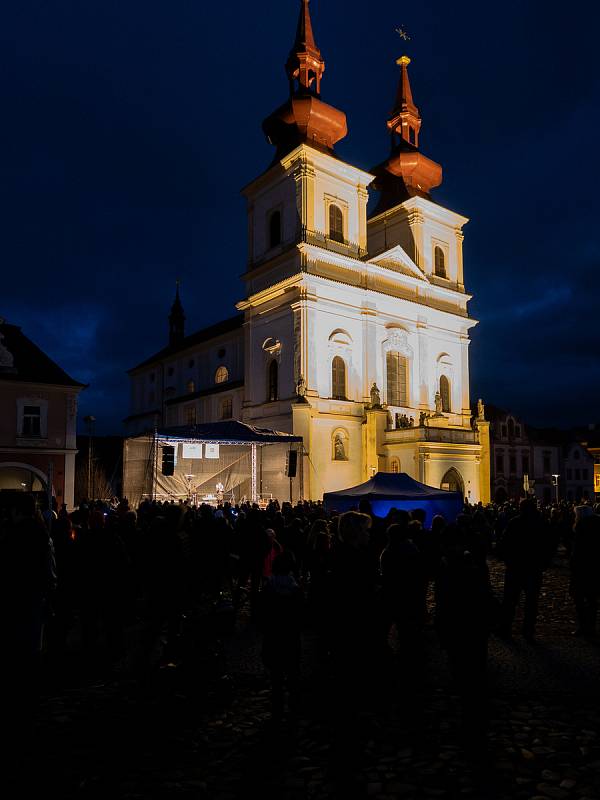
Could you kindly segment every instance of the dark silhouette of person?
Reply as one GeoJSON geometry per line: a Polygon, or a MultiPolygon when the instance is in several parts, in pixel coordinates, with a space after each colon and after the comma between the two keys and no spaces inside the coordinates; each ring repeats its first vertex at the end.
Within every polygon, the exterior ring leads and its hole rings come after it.
{"type": "Polygon", "coordinates": [[[398,638],[401,673],[406,677],[413,680],[417,677],[416,667],[419,660],[419,638],[423,621],[423,586],[425,581],[426,567],[423,554],[412,539],[408,512],[398,511],[396,515],[397,522],[389,527],[387,532],[388,542],[381,554],[380,565],[383,592],[390,621],[395,624],[398,638]]]}
{"type": "Polygon", "coordinates": [[[488,638],[497,614],[497,604],[491,587],[487,564],[466,549],[463,532],[455,525],[450,525],[443,533],[443,556],[435,582],[435,627],[442,645],[446,651],[452,678],[460,699],[462,712],[462,740],[467,749],[479,752],[486,747],[485,736],[488,728],[487,673],[488,638]]]}
{"type": "Polygon", "coordinates": [[[591,506],[578,506],[576,510],[576,521],[573,527],[574,532],[572,550],[570,561],[571,574],[570,583],[570,593],[573,599],[577,613],[578,627],[573,633],[578,636],[587,637],[594,637],[596,630],[598,607],[598,602],[600,594],[600,516],[593,513],[591,506]]]}
{"type": "Polygon", "coordinates": [[[5,740],[17,758],[23,756],[28,742],[39,686],[43,630],[49,612],[52,595],[56,585],[55,562],[52,543],[42,518],[37,510],[34,495],[18,494],[14,499],[9,520],[4,523],[0,533],[0,619],[3,653],[0,663],[0,711],[6,731],[10,733],[5,740]]]}
{"type": "Polygon", "coordinates": [[[266,579],[259,596],[257,615],[258,625],[263,634],[262,651],[262,660],[269,674],[271,685],[271,702],[272,720],[276,723],[281,722],[286,708],[286,689],[289,701],[288,710],[294,715],[298,710],[298,704],[301,650],[301,637],[304,599],[302,591],[294,576],[296,568],[295,557],[291,551],[282,551],[274,557],[270,576],[266,579]]]}
{"type": "Polygon", "coordinates": [[[497,552],[499,556],[506,564],[501,622],[498,633],[505,638],[510,639],[512,634],[512,627],[521,592],[525,595],[523,634],[527,641],[534,642],[538,610],[538,601],[544,572],[550,564],[554,553],[553,542],[546,525],[533,500],[527,498],[520,501],[519,514],[509,522],[497,552]]]}

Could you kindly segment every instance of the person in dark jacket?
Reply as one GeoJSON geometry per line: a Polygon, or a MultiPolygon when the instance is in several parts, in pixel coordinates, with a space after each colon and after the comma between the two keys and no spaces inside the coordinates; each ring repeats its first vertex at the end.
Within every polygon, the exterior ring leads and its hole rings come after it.
{"type": "Polygon", "coordinates": [[[534,642],[538,610],[538,601],[542,583],[543,574],[550,564],[554,553],[553,541],[543,518],[530,498],[521,500],[519,514],[510,521],[500,544],[498,554],[506,564],[501,624],[498,631],[500,635],[507,639],[511,639],[513,622],[521,594],[525,595],[523,634],[526,640],[534,642]]]}
{"type": "Polygon", "coordinates": [[[578,622],[578,628],[573,632],[575,636],[590,637],[595,636],[598,610],[598,602],[600,595],[600,516],[593,513],[591,506],[578,506],[576,510],[576,521],[573,527],[573,543],[570,564],[571,569],[570,592],[575,604],[578,622]]]}
{"type": "Polygon", "coordinates": [[[271,574],[266,580],[259,597],[258,606],[258,623],[263,634],[262,659],[271,681],[271,698],[272,718],[274,722],[280,722],[284,714],[286,705],[286,688],[289,694],[289,711],[297,712],[301,653],[301,635],[303,616],[303,596],[302,591],[294,576],[296,565],[295,559],[291,551],[282,551],[275,556],[272,563],[271,574]]]}
{"type": "Polygon", "coordinates": [[[447,651],[449,666],[462,706],[462,732],[464,743],[470,748],[480,749],[485,746],[488,719],[486,678],[489,635],[496,621],[497,603],[492,590],[486,562],[471,553],[460,529],[452,524],[443,533],[443,556],[435,582],[435,625],[442,647],[447,651]]]}

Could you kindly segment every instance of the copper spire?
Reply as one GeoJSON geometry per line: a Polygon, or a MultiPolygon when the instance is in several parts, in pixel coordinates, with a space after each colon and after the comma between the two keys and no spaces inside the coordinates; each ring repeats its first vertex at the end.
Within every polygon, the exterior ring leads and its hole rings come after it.
{"type": "Polygon", "coordinates": [[[421,120],[418,109],[414,103],[408,73],[408,65],[411,59],[407,56],[401,56],[396,62],[401,68],[401,74],[396,96],[395,106],[387,123],[389,129],[395,134],[410,144],[418,148],[418,138],[421,125],[421,120]]]}
{"type": "Polygon", "coordinates": [[[319,95],[320,91],[320,83],[325,67],[320,51],[315,42],[309,8],[309,0],[301,0],[301,5],[294,44],[289,54],[286,64],[286,70],[290,83],[291,94],[310,92],[319,95]]]}
{"type": "Polygon", "coordinates": [[[329,153],[333,152],[335,144],[347,134],[346,116],[343,112],[323,102],[320,98],[321,80],[325,67],[320,51],[315,42],[308,4],[310,0],[302,0],[294,44],[290,52],[285,66],[290,85],[290,98],[263,122],[263,129],[270,143],[276,146],[275,160],[280,159],[300,144],[305,143],[329,153]]]}
{"type": "Polygon", "coordinates": [[[416,195],[430,199],[430,191],[442,182],[442,167],[419,151],[419,134],[421,126],[421,117],[413,99],[407,68],[411,60],[407,56],[403,56],[395,62],[402,68],[394,108],[386,123],[392,135],[392,146],[390,155],[384,162],[371,170],[376,176],[373,186],[380,192],[379,202],[373,213],[374,216],[403,202],[408,198],[416,195]]]}

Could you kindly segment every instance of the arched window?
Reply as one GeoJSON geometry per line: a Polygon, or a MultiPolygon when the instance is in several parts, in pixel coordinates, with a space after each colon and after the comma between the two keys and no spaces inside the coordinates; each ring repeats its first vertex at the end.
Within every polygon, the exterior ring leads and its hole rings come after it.
{"type": "Polygon", "coordinates": [[[440,376],[439,389],[441,398],[442,412],[450,412],[451,408],[450,384],[448,379],[445,375],[440,376]]]}
{"type": "Polygon", "coordinates": [[[346,399],[346,366],[344,360],[339,356],[334,356],[332,363],[332,398],[340,400],[346,399]]]}
{"type": "Polygon", "coordinates": [[[435,275],[439,277],[446,278],[445,256],[444,252],[440,246],[435,246],[434,255],[434,269],[435,275]]]}
{"type": "Polygon", "coordinates": [[[268,402],[272,402],[278,400],[278,362],[273,358],[269,363],[267,375],[267,396],[268,402]]]}
{"type": "Polygon", "coordinates": [[[332,460],[339,461],[348,461],[348,435],[346,431],[338,428],[332,435],[332,460]]]}
{"type": "Polygon", "coordinates": [[[271,248],[275,247],[281,243],[282,236],[281,235],[281,214],[279,210],[274,210],[269,217],[269,247],[271,248]]]}
{"type": "Polygon", "coordinates": [[[408,367],[408,361],[406,357],[398,352],[390,351],[386,355],[387,393],[387,404],[393,406],[408,406],[408,383],[407,379],[408,367]]]}
{"type": "Polygon", "coordinates": [[[221,420],[231,419],[232,415],[232,397],[227,397],[222,400],[221,405],[221,416],[220,414],[221,420]]]}
{"type": "Polygon", "coordinates": [[[394,474],[398,474],[400,471],[400,464],[398,460],[399,459],[393,458],[391,461],[391,472],[394,474]]]}
{"type": "Polygon", "coordinates": [[[343,217],[343,211],[336,205],[332,203],[329,207],[329,238],[338,242],[344,242],[343,217]]]}
{"type": "Polygon", "coordinates": [[[214,379],[216,384],[225,383],[228,379],[228,371],[225,366],[221,365],[217,369],[215,373],[215,377],[214,379]]]}
{"type": "Polygon", "coordinates": [[[508,437],[512,439],[514,437],[515,433],[515,423],[513,419],[509,417],[507,424],[508,433],[508,437]]]}

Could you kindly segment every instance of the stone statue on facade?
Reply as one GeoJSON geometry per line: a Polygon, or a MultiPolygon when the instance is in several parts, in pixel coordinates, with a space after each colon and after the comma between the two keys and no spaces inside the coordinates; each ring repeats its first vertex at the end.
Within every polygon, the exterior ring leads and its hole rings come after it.
{"type": "Polygon", "coordinates": [[[439,391],[436,391],[435,396],[435,415],[438,416],[442,415],[442,400],[441,395],[439,391]]]}
{"type": "Polygon", "coordinates": [[[419,418],[419,427],[424,427],[425,425],[425,421],[427,417],[427,415],[425,411],[420,411],[419,418]]]}
{"type": "Polygon", "coordinates": [[[484,404],[481,398],[479,398],[477,402],[477,419],[480,421],[485,421],[485,409],[484,404]]]}
{"type": "Polygon", "coordinates": [[[296,392],[297,402],[307,402],[306,397],[306,384],[305,380],[301,374],[297,380],[296,387],[296,392]]]}
{"type": "Polygon", "coordinates": [[[371,407],[381,407],[381,399],[379,390],[375,382],[373,382],[370,391],[371,407]]]}
{"type": "Polygon", "coordinates": [[[343,437],[341,433],[336,433],[334,439],[334,460],[346,460],[346,454],[344,441],[343,437]]]}

